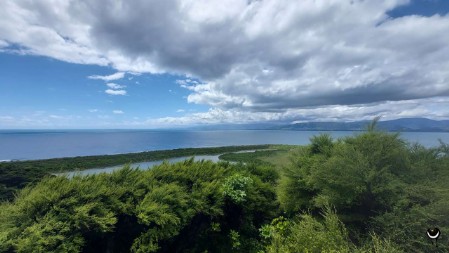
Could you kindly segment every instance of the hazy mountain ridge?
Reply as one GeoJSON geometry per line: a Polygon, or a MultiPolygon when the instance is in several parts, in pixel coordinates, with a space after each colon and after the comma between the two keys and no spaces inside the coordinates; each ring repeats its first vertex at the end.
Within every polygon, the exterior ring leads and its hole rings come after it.
{"type": "MultiPolygon", "coordinates": [[[[382,121],[378,121],[378,128],[384,130],[390,131],[417,132],[449,132],[449,120],[438,121],[425,118],[403,118],[401,119],[382,121]]],[[[365,130],[370,121],[358,121],[354,122],[310,122],[291,124],[273,128],[271,129],[286,130],[311,131],[358,131],[365,130]]]]}

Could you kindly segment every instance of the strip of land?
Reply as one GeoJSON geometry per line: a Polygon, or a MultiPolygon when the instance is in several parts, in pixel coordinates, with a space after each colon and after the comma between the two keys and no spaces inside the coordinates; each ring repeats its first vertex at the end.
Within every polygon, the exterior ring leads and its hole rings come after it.
{"type": "Polygon", "coordinates": [[[137,153],[133,153],[109,155],[85,156],[23,161],[4,162],[0,163],[0,200],[5,200],[12,199],[15,191],[22,188],[31,183],[39,182],[43,177],[56,173],[102,167],[141,162],[163,160],[178,157],[201,155],[209,155],[228,154],[221,159],[229,161],[246,162],[250,160],[258,162],[263,161],[258,159],[251,153],[241,153],[236,156],[232,156],[233,152],[248,150],[263,150],[255,152],[256,156],[260,159],[262,154],[274,154],[273,150],[266,149],[278,149],[282,152],[285,152],[289,146],[279,145],[247,145],[245,146],[231,146],[203,148],[190,148],[167,150],[150,151],[137,153]]]}

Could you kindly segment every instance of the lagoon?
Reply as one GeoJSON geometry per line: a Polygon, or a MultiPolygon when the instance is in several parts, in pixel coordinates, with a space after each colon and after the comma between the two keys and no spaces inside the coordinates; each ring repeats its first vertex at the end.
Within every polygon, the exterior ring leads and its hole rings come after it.
{"type": "MultiPolygon", "coordinates": [[[[116,170],[118,170],[124,167],[124,165],[115,165],[117,166],[112,166],[82,170],[78,171],[72,171],[60,173],[56,173],[53,175],[61,175],[66,176],[70,178],[76,175],[83,175],[81,176],[92,175],[102,173],[111,173],[116,170]]],[[[187,156],[185,157],[177,157],[164,160],[160,160],[143,162],[128,164],[132,168],[144,169],[143,170],[151,168],[154,166],[162,164],[165,161],[172,163],[181,162],[187,159],[192,158],[187,156]]],[[[198,156],[194,156],[194,161],[209,160],[215,162],[219,161],[219,155],[200,155],[198,156]]]]}
{"type": "MultiPolygon", "coordinates": [[[[144,170],[152,168],[154,166],[159,165],[166,161],[170,163],[175,163],[184,161],[193,157],[194,161],[203,161],[201,160],[216,162],[220,161],[219,157],[223,154],[218,154],[216,155],[201,155],[191,156],[175,157],[163,160],[147,161],[128,164],[123,164],[119,165],[94,168],[82,170],[77,170],[59,173],[54,173],[54,175],[62,175],[66,176],[70,178],[76,175],[81,175],[83,176],[88,175],[92,175],[102,173],[111,173],[116,170],[122,169],[125,165],[130,165],[130,168],[144,170]]],[[[245,150],[233,152],[231,153],[246,153],[260,151],[276,150],[274,149],[260,149],[258,150],[245,150]]],[[[229,163],[234,163],[233,161],[229,163]]]]}

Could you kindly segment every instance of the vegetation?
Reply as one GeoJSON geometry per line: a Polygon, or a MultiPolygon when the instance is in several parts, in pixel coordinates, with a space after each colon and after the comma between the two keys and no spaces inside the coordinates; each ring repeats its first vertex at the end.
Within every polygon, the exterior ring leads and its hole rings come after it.
{"type": "Polygon", "coordinates": [[[25,187],[12,203],[6,203],[1,206],[0,221],[0,244],[3,251],[14,250],[18,252],[102,252],[106,251],[119,252],[129,251],[138,252],[203,252],[207,249],[211,252],[255,252],[257,248],[258,228],[276,216],[278,208],[275,191],[276,175],[270,168],[216,163],[208,161],[196,162],[191,159],[175,164],[165,163],[150,170],[143,171],[126,168],[110,174],[102,174],[90,176],[77,176],[71,179],[60,177],[46,178],[34,187],[25,187]]]}
{"type": "Polygon", "coordinates": [[[269,162],[264,161],[259,158],[270,156],[278,152],[279,151],[273,150],[262,150],[260,151],[241,153],[228,153],[220,155],[219,158],[221,160],[233,162],[249,163],[262,164],[269,164],[269,162]]]}
{"type": "Polygon", "coordinates": [[[180,157],[198,155],[209,155],[246,150],[261,149],[269,148],[269,145],[250,145],[246,146],[233,146],[223,147],[201,148],[192,148],[168,150],[154,151],[135,153],[112,155],[91,156],[62,158],[39,160],[22,161],[6,162],[0,163],[0,200],[12,199],[15,191],[24,187],[30,183],[34,183],[40,181],[43,177],[47,176],[51,173],[86,169],[147,161],[163,160],[175,157],[180,157]]]}
{"type": "MultiPolygon", "coordinates": [[[[303,210],[308,210],[315,214],[327,205],[333,206],[350,232],[349,235],[352,241],[360,244],[367,240],[369,233],[375,233],[374,243],[379,243],[388,238],[406,252],[435,252],[435,246],[424,236],[427,228],[438,227],[442,230],[449,230],[449,223],[447,217],[449,213],[449,190],[446,185],[449,179],[449,154],[446,143],[439,147],[427,149],[417,144],[409,145],[399,138],[398,134],[393,134],[375,131],[371,126],[368,131],[354,136],[335,141],[324,135],[312,138],[309,146],[298,150],[292,158],[292,165],[285,170],[285,175],[280,184],[279,197],[282,209],[292,215],[303,210]]],[[[439,252],[449,252],[448,238],[441,238],[439,252]]]]}
{"type": "Polygon", "coordinates": [[[13,201],[3,203],[0,207],[0,252],[259,252],[449,252],[449,239],[444,233],[449,230],[449,189],[446,184],[449,180],[449,145],[442,143],[439,147],[429,148],[404,142],[399,135],[377,131],[374,122],[365,132],[337,140],[328,135],[314,136],[308,146],[223,155],[242,163],[212,162],[208,161],[196,162],[192,159],[176,164],[165,163],[150,170],[140,171],[126,167],[113,173],[69,178],[61,177],[46,177],[35,185],[29,185],[19,192],[13,201]],[[443,234],[436,246],[425,234],[426,230],[438,226],[443,234]],[[275,158],[283,159],[282,163],[266,161],[275,158]],[[287,152],[290,157],[290,163],[283,162],[287,152]],[[282,170],[278,164],[285,164],[282,170]]]}
{"type": "Polygon", "coordinates": [[[253,163],[258,164],[273,165],[280,170],[282,167],[290,164],[290,151],[299,147],[294,145],[270,145],[270,149],[265,149],[257,150],[253,152],[240,152],[226,153],[219,156],[220,160],[228,161],[232,162],[253,163]]]}

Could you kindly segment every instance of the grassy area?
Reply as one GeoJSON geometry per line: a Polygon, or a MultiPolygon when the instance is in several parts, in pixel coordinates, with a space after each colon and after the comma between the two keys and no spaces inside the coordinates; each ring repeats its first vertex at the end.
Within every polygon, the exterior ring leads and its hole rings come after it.
{"type": "Polygon", "coordinates": [[[283,167],[287,166],[290,162],[290,156],[301,146],[291,145],[270,145],[268,149],[264,150],[258,150],[254,152],[232,153],[226,153],[219,156],[220,159],[226,161],[247,163],[264,164],[268,164],[273,165],[279,170],[283,167]]]}
{"type": "Polygon", "coordinates": [[[177,157],[200,155],[214,155],[245,150],[262,149],[270,148],[270,145],[249,145],[247,146],[232,146],[222,147],[200,148],[191,148],[167,150],[111,155],[89,156],[61,158],[38,160],[20,161],[0,163],[0,200],[11,199],[15,191],[24,187],[30,183],[39,181],[44,177],[55,172],[62,172],[76,170],[82,170],[92,168],[118,165],[123,164],[149,161],[162,160],[177,157]]]}

